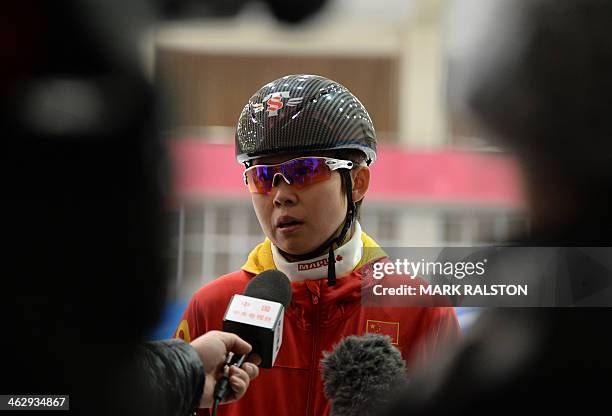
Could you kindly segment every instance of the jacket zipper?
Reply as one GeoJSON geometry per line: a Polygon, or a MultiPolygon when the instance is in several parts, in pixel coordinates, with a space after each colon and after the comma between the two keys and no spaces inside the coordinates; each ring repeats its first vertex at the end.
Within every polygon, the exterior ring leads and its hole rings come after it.
{"type": "Polygon", "coordinates": [[[311,357],[310,366],[311,364],[307,405],[306,416],[314,415],[313,410],[314,395],[316,384],[316,378],[318,374],[317,352],[319,348],[319,328],[320,312],[319,297],[316,295],[311,293],[312,302],[314,306],[313,309],[312,332],[313,336],[311,357]]]}

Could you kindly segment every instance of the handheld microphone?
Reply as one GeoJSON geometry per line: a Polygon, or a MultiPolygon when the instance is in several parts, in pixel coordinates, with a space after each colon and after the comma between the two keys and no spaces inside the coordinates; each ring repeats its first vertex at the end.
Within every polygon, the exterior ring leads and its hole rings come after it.
{"type": "Polygon", "coordinates": [[[246,286],[243,295],[234,295],[230,301],[223,320],[223,330],[237,335],[252,345],[252,352],[260,355],[262,359],[261,368],[271,368],[282,343],[282,333],[284,312],[291,301],[291,286],[288,277],[283,273],[277,270],[267,270],[254,277],[246,286]]]}
{"type": "MultiPolygon", "coordinates": [[[[254,277],[246,286],[243,295],[233,295],[227,308],[223,321],[223,331],[233,333],[249,343],[252,347],[252,353],[256,353],[263,359],[259,367],[266,368],[272,367],[282,343],[283,323],[284,312],[290,303],[292,295],[290,281],[285,274],[277,270],[267,270],[254,277]]],[[[221,402],[229,391],[229,380],[225,375],[216,384],[213,397],[216,401],[221,402]]],[[[231,365],[241,366],[246,356],[236,356],[229,354],[225,364],[225,371],[231,365]]]]}
{"type": "Polygon", "coordinates": [[[399,350],[392,345],[389,337],[376,334],[367,334],[362,336],[348,336],[336,345],[332,352],[325,352],[321,364],[323,376],[325,394],[331,404],[330,416],[365,416],[378,414],[383,406],[390,401],[392,394],[407,383],[406,367],[399,350]]]}

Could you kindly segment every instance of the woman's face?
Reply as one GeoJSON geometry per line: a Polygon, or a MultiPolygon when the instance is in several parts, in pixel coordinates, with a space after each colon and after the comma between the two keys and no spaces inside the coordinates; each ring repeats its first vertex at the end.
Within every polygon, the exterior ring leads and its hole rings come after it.
{"type": "MultiPolygon", "coordinates": [[[[273,187],[269,194],[252,194],[253,205],[262,229],[275,246],[287,253],[295,255],[305,254],[318,248],[340,228],[345,218],[347,206],[346,197],[342,191],[341,184],[341,177],[338,171],[332,171],[330,179],[298,189],[282,180],[278,180],[278,185],[273,187]]],[[[297,155],[279,155],[257,159],[254,164],[276,164],[301,156],[297,155]]]]}

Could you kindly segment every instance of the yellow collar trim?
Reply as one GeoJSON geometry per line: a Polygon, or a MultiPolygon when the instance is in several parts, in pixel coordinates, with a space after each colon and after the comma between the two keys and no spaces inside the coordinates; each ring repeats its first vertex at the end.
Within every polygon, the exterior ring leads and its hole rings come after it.
{"type": "MultiPolygon", "coordinates": [[[[249,273],[258,274],[266,270],[277,269],[273,259],[271,247],[271,242],[267,237],[264,241],[256,246],[250,253],[246,262],[241,268],[249,273]]],[[[363,248],[369,250],[363,250],[363,254],[361,259],[355,268],[358,269],[366,264],[383,257],[387,257],[387,255],[377,242],[362,231],[361,236],[363,248]]]]}

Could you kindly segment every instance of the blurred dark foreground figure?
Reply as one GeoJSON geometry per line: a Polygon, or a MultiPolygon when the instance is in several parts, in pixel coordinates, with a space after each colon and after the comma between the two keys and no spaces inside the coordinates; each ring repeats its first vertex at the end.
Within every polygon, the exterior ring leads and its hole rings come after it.
{"type": "MultiPolygon", "coordinates": [[[[612,2],[605,0],[522,0],[500,3],[505,12],[496,14],[491,25],[494,29],[479,46],[480,58],[465,64],[473,76],[464,88],[465,98],[477,118],[508,148],[517,155],[525,176],[532,221],[532,231],[528,238],[515,235],[515,241],[534,246],[577,247],[608,247],[612,238],[612,122],[612,2]]],[[[440,360],[438,367],[418,379],[385,415],[474,414],[551,414],[576,409],[578,414],[609,413],[611,406],[612,342],[609,333],[612,312],[609,308],[543,309],[494,309],[484,313],[459,350],[440,360]]],[[[587,259],[574,258],[565,264],[573,282],[582,282],[597,274],[610,277],[610,273],[587,259]]],[[[611,281],[599,283],[610,286],[611,281]]]]}
{"type": "Polygon", "coordinates": [[[3,267],[1,314],[3,335],[1,394],[70,394],[71,414],[129,414],[143,398],[141,392],[152,391],[144,404],[151,413],[171,410],[185,413],[198,404],[204,380],[204,369],[195,351],[186,344],[137,344],[155,321],[165,296],[164,267],[160,257],[163,239],[161,210],[162,184],[158,182],[163,164],[157,130],[155,100],[151,90],[119,44],[103,34],[111,17],[102,13],[98,21],[88,20],[91,14],[69,2],[26,2],[9,4],[2,17],[2,43],[1,122],[4,147],[2,169],[5,193],[5,259],[3,267]]]}
{"type": "MultiPolygon", "coordinates": [[[[0,364],[0,394],[69,394],[71,414],[108,414],[179,415],[191,412],[200,403],[204,382],[215,366],[204,357],[224,357],[223,348],[245,351],[246,345],[218,334],[203,335],[195,349],[177,341],[142,344],[142,340],[158,319],[166,294],[166,272],[162,254],[166,240],[163,217],[167,165],[160,140],[160,101],[142,75],[135,46],[139,35],[154,16],[150,4],[158,3],[170,9],[190,1],[151,1],[109,2],[97,0],[55,1],[26,0],[5,5],[0,16],[0,122],[4,147],[2,168],[5,246],[0,295],[0,317],[3,334],[0,364]]],[[[270,6],[279,19],[295,23],[318,9],[325,1],[301,2],[298,14],[283,3],[269,0],[270,6]]],[[[223,3],[211,2],[213,12],[223,3]]],[[[254,366],[247,376],[257,375],[254,366]]]]}

